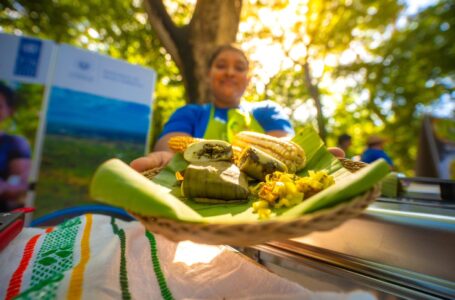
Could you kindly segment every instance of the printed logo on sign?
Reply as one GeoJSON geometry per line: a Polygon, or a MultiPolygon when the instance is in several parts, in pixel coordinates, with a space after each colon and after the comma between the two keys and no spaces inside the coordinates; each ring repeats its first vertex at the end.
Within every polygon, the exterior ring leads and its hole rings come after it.
{"type": "Polygon", "coordinates": [[[80,60],[79,62],[78,60],[78,64],[77,64],[79,68],[80,69],[84,71],[91,69],[89,68],[91,67],[89,62],[80,60]]]}
{"type": "Polygon", "coordinates": [[[17,54],[14,71],[14,75],[32,77],[36,77],[38,69],[42,45],[42,41],[28,38],[21,38],[19,44],[18,52],[17,54]]]}
{"type": "Polygon", "coordinates": [[[69,74],[70,77],[74,79],[88,81],[86,82],[90,82],[94,81],[94,73],[93,75],[94,70],[93,70],[91,62],[85,59],[81,58],[74,60],[72,71],[69,74]]]}

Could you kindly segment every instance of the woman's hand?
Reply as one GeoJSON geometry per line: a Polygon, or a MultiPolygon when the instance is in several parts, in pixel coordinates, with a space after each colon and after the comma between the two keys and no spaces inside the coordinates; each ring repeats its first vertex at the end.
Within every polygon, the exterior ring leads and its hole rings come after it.
{"type": "Polygon", "coordinates": [[[164,167],[171,159],[173,157],[174,153],[170,151],[156,151],[151,153],[146,156],[138,158],[134,160],[130,163],[130,166],[134,169],[139,172],[141,172],[152,169],[164,167]]]}
{"type": "Polygon", "coordinates": [[[181,132],[173,132],[165,135],[158,140],[154,148],[154,151],[146,156],[138,158],[134,160],[130,163],[130,166],[137,171],[141,172],[152,169],[164,167],[171,159],[175,153],[169,148],[168,143],[169,139],[174,136],[190,136],[189,134],[181,132]]]}

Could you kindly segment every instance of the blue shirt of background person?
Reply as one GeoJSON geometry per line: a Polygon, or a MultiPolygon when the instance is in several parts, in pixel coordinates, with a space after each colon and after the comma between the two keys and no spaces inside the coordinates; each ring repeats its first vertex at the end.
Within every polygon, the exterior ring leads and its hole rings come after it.
{"type": "Polygon", "coordinates": [[[377,149],[373,149],[369,148],[370,149],[365,150],[363,154],[362,155],[361,160],[364,162],[369,163],[373,162],[378,159],[382,158],[391,166],[393,166],[393,163],[391,159],[384,150],[377,149]]]}
{"type": "Polygon", "coordinates": [[[362,153],[361,160],[362,161],[366,163],[371,163],[381,158],[382,158],[388,163],[391,168],[393,168],[393,164],[392,160],[389,156],[383,149],[385,141],[386,140],[378,136],[370,136],[367,140],[367,144],[368,148],[362,153]]]}

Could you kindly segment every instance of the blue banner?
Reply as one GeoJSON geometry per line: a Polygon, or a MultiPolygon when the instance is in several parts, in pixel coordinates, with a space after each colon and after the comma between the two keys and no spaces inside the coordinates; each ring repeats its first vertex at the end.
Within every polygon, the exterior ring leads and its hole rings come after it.
{"type": "Polygon", "coordinates": [[[34,39],[26,38],[21,38],[16,59],[14,71],[14,75],[32,77],[36,77],[39,65],[40,56],[42,45],[42,41],[34,39]]]}

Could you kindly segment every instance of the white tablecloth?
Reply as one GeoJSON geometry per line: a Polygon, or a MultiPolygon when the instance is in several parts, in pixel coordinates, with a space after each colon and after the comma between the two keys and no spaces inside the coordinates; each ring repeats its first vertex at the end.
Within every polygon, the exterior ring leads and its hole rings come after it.
{"type": "Polygon", "coordinates": [[[354,294],[314,293],[297,284],[275,275],[253,261],[229,247],[201,245],[190,242],[172,242],[159,235],[146,232],[139,222],[126,222],[106,216],[88,214],[72,219],[56,227],[47,229],[25,228],[0,254],[0,299],[9,299],[19,294],[19,299],[62,299],[66,298],[79,299],[246,299],[353,299],[360,295],[354,294]]]}

